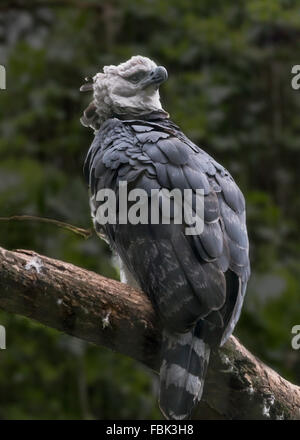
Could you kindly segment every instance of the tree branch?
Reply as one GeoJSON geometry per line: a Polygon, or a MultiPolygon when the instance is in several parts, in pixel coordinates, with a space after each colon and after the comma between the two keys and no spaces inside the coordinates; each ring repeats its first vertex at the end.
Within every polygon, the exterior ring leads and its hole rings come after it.
{"type": "Polygon", "coordinates": [[[33,221],[51,224],[74,233],[86,239],[90,238],[93,234],[93,230],[92,228],[88,229],[81,228],[59,220],[43,217],[27,215],[12,215],[14,216],[6,217],[0,217],[0,221],[10,222],[13,221],[33,221]]]}
{"type": "MultiPolygon", "coordinates": [[[[90,342],[103,346],[132,357],[157,371],[159,366],[159,351],[161,336],[158,322],[151,305],[145,294],[130,287],[67,263],[39,255],[31,251],[18,250],[14,252],[0,248],[0,308],[9,312],[26,316],[46,325],[90,342]]],[[[235,338],[231,337],[222,349],[215,351],[212,355],[202,400],[195,414],[196,419],[300,419],[300,387],[290,383],[256,358],[235,338]]]]}

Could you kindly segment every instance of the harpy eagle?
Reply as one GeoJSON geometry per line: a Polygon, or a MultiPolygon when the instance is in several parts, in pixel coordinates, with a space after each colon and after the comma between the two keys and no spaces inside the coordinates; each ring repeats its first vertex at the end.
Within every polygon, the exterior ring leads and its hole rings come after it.
{"type": "MultiPolygon", "coordinates": [[[[178,126],[170,120],[169,115],[160,104],[159,87],[168,77],[165,68],[142,56],[135,56],[118,66],[106,66],[92,78],[92,82],[82,86],[80,91],[93,91],[93,100],[85,111],[81,120],[83,125],[94,129],[95,136],[86,158],[84,172],[90,191],[90,201],[92,216],[97,233],[108,241],[112,249],[120,258],[121,280],[141,289],[148,295],[160,319],[163,329],[163,338],[161,359],[159,405],[166,419],[190,419],[194,407],[201,398],[211,348],[222,345],[230,336],[239,318],[250,271],[248,251],[249,246],[245,220],[245,201],[242,193],[227,170],[185,136],[178,126]],[[150,195],[152,189],[181,189],[202,190],[204,194],[204,229],[199,235],[186,235],[184,223],[156,224],[120,224],[121,222],[103,224],[97,220],[97,211],[102,202],[97,199],[98,191],[105,188],[112,189],[118,198],[120,181],[126,181],[129,189],[143,189],[150,195]]],[[[195,197],[191,199],[194,210],[195,197]]]]}

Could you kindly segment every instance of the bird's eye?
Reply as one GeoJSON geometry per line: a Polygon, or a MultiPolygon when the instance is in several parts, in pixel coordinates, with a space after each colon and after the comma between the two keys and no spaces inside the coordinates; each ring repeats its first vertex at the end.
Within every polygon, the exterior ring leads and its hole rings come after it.
{"type": "Polygon", "coordinates": [[[143,79],[145,77],[146,73],[145,71],[139,71],[125,78],[131,82],[136,83],[143,79]]]}

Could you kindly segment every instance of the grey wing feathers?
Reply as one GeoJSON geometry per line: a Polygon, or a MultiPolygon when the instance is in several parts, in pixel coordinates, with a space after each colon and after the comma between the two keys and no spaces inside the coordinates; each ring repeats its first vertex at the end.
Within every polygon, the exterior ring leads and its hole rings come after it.
{"type": "MultiPolygon", "coordinates": [[[[123,264],[139,286],[148,294],[163,324],[162,362],[160,372],[160,406],[167,419],[185,419],[189,417],[194,406],[200,400],[211,346],[223,344],[231,334],[239,317],[250,272],[248,253],[248,240],[245,222],[245,202],[241,192],[228,172],[206,153],[194,144],[170,120],[163,120],[158,123],[140,120],[130,121],[110,119],[101,126],[88,153],[84,168],[84,173],[91,189],[91,205],[96,231],[107,240],[120,256],[123,264]],[[99,205],[96,195],[99,189],[110,188],[118,195],[118,182],[125,180],[129,188],[142,188],[151,196],[151,189],[193,189],[193,194],[189,203],[195,213],[197,205],[197,188],[204,191],[204,231],[198,235],[185,235],[185,224],[133,224],[107,224],[101,227],[94,216],[99,205]]],[[[170,211],[174,212],[174,200],[170,211]]]]}
{"type": "MultiPolygon", "coordinates": [[[[247,281],[249,277],[248,239],[245,223],[245,204],[243,195],[228,172],[206,153],[185,137],[175,125],[170,122],[164,124],[142,121],[121,121],[117,119],[111,119],[104,124],[96,137],[87,158],[85,172],[94,194],[99,187],[108,187],[117,190],[116,185],[121,180],[134,183],[134,187],[140,187],[150,192],[151,188],[203,189],[204,193],[204,232],[200,235],[186,237],[179,226],[173,230],[149,225],[151,235],[159,239],[165,235],[165,249],[159,249],[158,245],[149,242],[141,237],[137,227],[132,232],[130,226],[118,231],[118,241],[122,235],[130,234],[130,242],[118,243],[118,246],[133,249],[138,237],[140,241],[139,247],[146,253],[158,246],[155,252],[161,256],[165,253],[168,246],[173,246],[166,253],[178,262],[176,269],[180,275],[188,281],[189,289],[193,291],[194,296],[190,303],[186,300],[185,308],[197,310],[202,307],[203,312],[200,316],[212,314],[212,321],[222,322],[224,334],[219,336],[224,341],[230,334],[238,318],[247,281]],[[195,297],[201,307],[195,307],[195,297]],[[216,319],[216,309],[221,315],[216,319]],[[206,296],[210,296],[210,301],[206,300],[206,296]],[[225,275],[229,270],[231,275],[225,275]]],[[[131,255],[127,251],[123,258],[132,259],[128,263],[136,273],[136,278],[146,279],[154,268],[148,267],[146,272],[137,261],[133,264],[139,252],[135,249],[131,255]]],[[[154,282],[149,295],[155,295],[163,289],[163,282],[160,287],[154,282]]],[[[167,308],[160,304],[157,308],[168,315],[167,308]]],[[[187,321],[187,328],[195,318],[192,313],[187,321]]],[[[173,293],[173,297],[180,301],[183,297],[173,293]]]]}

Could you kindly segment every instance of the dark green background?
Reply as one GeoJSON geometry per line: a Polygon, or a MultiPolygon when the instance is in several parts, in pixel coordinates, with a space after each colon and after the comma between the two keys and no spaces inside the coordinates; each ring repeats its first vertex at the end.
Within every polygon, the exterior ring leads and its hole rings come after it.
{"type": "MultiPolygon", "coordinates": [[[[186,134],[228,168],[245,194],[251,249],[252,275],[242,317],[235,332],[249,349],[291,381],[300,383],[300,355],[291,346],[291,328],[300,322],[299,292],[300,272],[300,207],[299,184],[300,146],[300,92],[291,88],[291,67],[300,63],[300,40],[299,1],[285,0],[185,1],[129,0],[107,1],[0,1],[0,63],[7,68],[7,91],[0,91],[0,216],[28,214],[54,218],[83,227],[90,227],[87,189],[82,176],[82,164],[94,134],[79,124],[79,118],[88,101],[78,90],[85,76],[94,74],[107,64],[117,64],[136,54],[148,56],[169,69],[169,79],[161,89],[163,105],[186,134]]],[[[22,317],[0,312],[0,323],[7,328],[7,349],[0,352],[0,419],[159,418],[156,402],[157,382],[150,372],[141,365],[127,358],[73,339],[22,317]]],[[[110,277],[119,278],[106,245],[94,236],[87,241],[67,231],[33,222],[0,222],[0,245],[9,248],[26,248],[85,267],[110,277]]]]}

